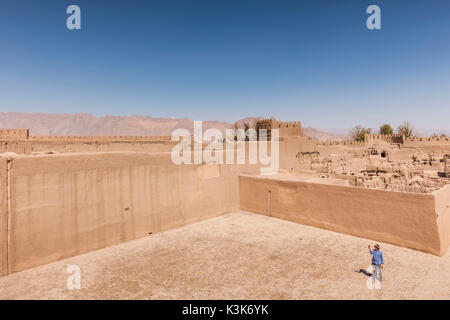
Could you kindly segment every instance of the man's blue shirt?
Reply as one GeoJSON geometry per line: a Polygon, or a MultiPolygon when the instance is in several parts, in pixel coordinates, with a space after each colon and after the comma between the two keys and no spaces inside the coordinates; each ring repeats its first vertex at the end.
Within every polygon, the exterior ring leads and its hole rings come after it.
{"type": "Polygon", "coordinates": [[[373,264],[377,265],[384,264],[382,252],[381,251],[373,250],[371,251],[372,257],[372,264],[373,264]]]}

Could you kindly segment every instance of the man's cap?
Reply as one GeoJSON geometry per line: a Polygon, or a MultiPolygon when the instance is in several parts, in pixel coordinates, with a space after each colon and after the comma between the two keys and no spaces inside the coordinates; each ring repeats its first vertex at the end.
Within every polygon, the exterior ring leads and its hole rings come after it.
{"type": "Polygon", "coordinates": [[[374,247],[379,249],[380,247],[380,245],[379,244],[375,244],[375,246],[374,247]]]}

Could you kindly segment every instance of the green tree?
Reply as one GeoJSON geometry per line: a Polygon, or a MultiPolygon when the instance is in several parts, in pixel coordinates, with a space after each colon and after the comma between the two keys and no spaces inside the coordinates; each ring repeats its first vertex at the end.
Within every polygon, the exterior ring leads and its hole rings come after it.
{"type": "Polygon", "coordinates": [[[371,128],[366,128],[360,125],[357,125],[350,130],[350,136],[356,141],[360,142],[364,142],[364,138],[366,134],[370,134],[371,132],[371,128]]]}
{"type": "Polygon", "coordinates": [[[379,133],[385,135],[392,135],[394,132],[393,127],[392,129],[391,125],[387,124],[382,124],[384,125],[380,126],[379,133]]]}
{"type": "Polygon", "coordinates": [[[415,130],[414,128],[409,121],[405,121],[402,125],[398,126],[397,131],[399,135],[403,135],[408,138],[409,137],[413,136],[415,134],[415,130]]]}

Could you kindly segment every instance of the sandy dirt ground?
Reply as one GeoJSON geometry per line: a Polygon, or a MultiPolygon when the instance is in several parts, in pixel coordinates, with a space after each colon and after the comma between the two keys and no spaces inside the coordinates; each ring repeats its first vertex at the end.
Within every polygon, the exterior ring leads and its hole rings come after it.
{"type": "Polygon", "coordinates": [[[238,212],[164,232],[24,271],[0,278],[0,299],[7,299],[424,299],[450,299],[450,254],[440,257],[380,242],[385,259],[382,287],[379,291],[367,288],[368,277],[359,270],[369,268],[370,258],[366,248],[373,241],[301,225],[256,214],[238,212]],[[69,276],[66,268],[71,265],[78,265],[81,271],[81,290],[69,290],[65,284],[69,276]]]}

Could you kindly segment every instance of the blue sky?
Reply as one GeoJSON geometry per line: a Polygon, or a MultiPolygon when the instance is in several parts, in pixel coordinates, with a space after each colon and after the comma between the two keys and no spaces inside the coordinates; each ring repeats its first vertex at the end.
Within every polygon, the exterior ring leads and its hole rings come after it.
{"type": "Polygon", "coordinates": [[[139,114],[157,117],[187,117],[192,119],[233,121],[248,116],[273,116],[281,120],[301,120],[305,125],[321,128],[347,128],[360,124],[374,128],[385,122],[395,125],[409,119],[417,128],[450,128],[450,0],[402,1],[398,0],[344,1],[246,1],[186,0],[137,1],[70,0],[10,1],[0,0],[0,112],[91,113],[98,116],[139,114]],[[66,27],[66,8],[72,4],[80,5],[83,30],[69,31],[66,27]],[[382,30],[367,30],[365,9],[373,3],[381,7],[382,30]]]}

